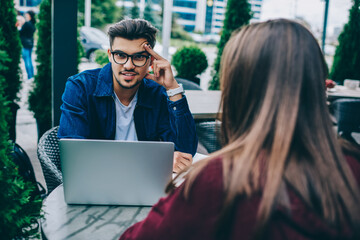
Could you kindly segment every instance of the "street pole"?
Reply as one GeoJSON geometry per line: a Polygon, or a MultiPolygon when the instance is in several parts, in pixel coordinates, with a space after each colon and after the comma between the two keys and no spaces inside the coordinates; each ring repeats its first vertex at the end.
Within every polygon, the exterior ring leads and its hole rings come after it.
{"type": "Polygon", "coordinates": [[[91,0],[85,0],[85,25],[86,27],[90,27],[91,25],[91,0]]]}
{"type": "Polygon", "coordinates": [[[163,50],[162,54],[165,59],[168,59],[169,55],[168,51],[170,43],[171,32],[172,16],[172,12],[173,0],[164,0],[163,19],[163,23],[162,40],[163,50]]]}
{"type": "Polygon", "coordinates": [[[327,21],[328,15],[329,1],[331,0],[323,0],[325,1],[325,5],[324,20],[323,30],[322,39],[322,50],[325,55],[325,49],[326,35],[327,21]]]}

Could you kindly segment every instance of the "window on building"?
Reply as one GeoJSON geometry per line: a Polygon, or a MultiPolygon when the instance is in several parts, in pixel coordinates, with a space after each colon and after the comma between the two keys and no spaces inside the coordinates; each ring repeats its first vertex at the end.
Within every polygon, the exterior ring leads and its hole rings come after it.
{"type": "Polygon", "coordinates": [[[183,26],[185,31],[189,32],[193,32],[195,30],[195,26],[193,25],[185,25],[183,26]]]}
{"type": "Polygon", "coordinates": [[[180,12],[176,12],[176,14],[177,14],[179,18],[186,20],[188,20],[195,21],[196,15],[195,13],[188,13],[180,12]]]}
{"type": "Polygon", "coordinates": [[[178,0],[174,0],[173,2],[173,6],[180,7],[186,7],[196,9],[197,1],[188,1],[178,0]]]}
{"type": "Polygon", "coordinates": [[[20,0],[19,2],[19,6],[23,6],[32,7],[39,5],[41,2],[41,0],[20,0]]]}

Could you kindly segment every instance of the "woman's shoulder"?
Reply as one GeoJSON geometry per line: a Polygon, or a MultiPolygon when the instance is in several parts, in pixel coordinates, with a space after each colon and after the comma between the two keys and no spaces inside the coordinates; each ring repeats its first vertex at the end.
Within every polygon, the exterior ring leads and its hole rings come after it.
{"type": "Polygon", "coordinates": [[[186,193],[188,188],[189,186],[190,194],[195,198],[205,199],[209,199],[209,196],[223,194],[223,180],[222,161],[221,157],[209,160],[201,160],[205,162],[197,164],[197,165],[186,178],[185,185],[182,186],[181,190],[185,190],[186,193]]]}
{"type": "Polygon", "coordinates": [[[198,181],[204,182],[213,181],[217,181],[221,180],[222,182],[222,171],[223,167],[222,162],[223,159],[220,157],[219,157],[209,160],[205,167],[202,170],[198,177],[198,181]]]}

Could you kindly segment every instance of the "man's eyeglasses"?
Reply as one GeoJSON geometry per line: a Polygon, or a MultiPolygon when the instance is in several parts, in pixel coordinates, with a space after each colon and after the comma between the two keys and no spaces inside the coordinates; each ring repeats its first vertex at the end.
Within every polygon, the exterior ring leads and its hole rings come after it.
{"type": "Polygon", "coordinates": [[[119,51],[112,51],[111,53],[113,57],[113,59],[115,63],[123,65],[127,63],[128,59],[131,58],[132,63],[137,67],[141,67],[145,65],[150,55],[146,55],[139,53],[131,55],[129,55],[123,52],[119,51]]]}

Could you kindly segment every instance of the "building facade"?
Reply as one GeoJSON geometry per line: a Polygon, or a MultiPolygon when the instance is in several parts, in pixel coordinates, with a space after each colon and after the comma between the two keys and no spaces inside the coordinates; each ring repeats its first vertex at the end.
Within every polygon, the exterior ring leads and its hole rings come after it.
{"type": "MultiPolygon", "coordinates": [[[[227,0],[173,0],[173,5],[172,12],[177,15],[177,23],[182,26],[186,31],[191,32],[199,32],[207,34],[218,34],[222,29],[226,11],[227,0]]],[[[251,21],[257,21],[260,19],[262,4],[263,0],[248,0],[251,5],[251,9],[253,13],[253,17],[251,21]]],[[[133,6],[132,0],[119,0],[117,5],[120,6],[124,4],[128,9],[133,6]]],[[[160,0],[152,0],[152,4],[154,9],[160,11],[160,0]]],[[[138,0],[138,5],[140,9],[143,9],[145,4],[148,0],[138,0]]]]}
{"type": "MultiPolygon", "coordinates": [[[[218,34],[222,29],[226,11],[227,0],[173,0],[173,13],[177,14],[178,18],[177,22],[184,27],[185,30],[191,32],[196,31],[201,32],[207,34],[218,34]]],[[[261,10],[263,0],[249,0],[253,14],[253,19],[250,21],[256,21],[260,20],[261,10]]]]}

